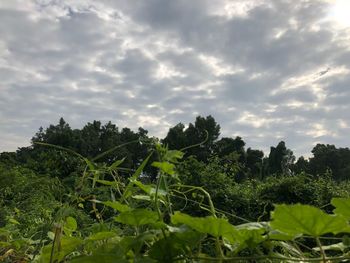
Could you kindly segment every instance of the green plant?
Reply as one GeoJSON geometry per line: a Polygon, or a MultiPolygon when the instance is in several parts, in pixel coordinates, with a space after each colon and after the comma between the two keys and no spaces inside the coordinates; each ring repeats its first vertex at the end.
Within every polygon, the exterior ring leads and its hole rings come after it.
{"type": "MultiPolygon", "coordinates": [[[[252,222],[237,215],[217,208],[208,190],[199,185],[189,185],[182,182],[180,163],[184,155],[182,151],[170,150],[158,143],[154,143],[154,149],[131,175],[126,177],[121,166],[124,160],[117,160],[110,165],[98,165],[94,161],[78,155],[87,164],[82,176],[78,178],[75,191],[70,193],[56,212],[50,230],[40,239],[24,241],[18,230],[20,223],[14,218],[7,218],[8,223],[0,231],[0,251],[1,259],[9,262],[17,260],[39,262],[200,262],[340,262],[350,259],[350,244],[348,236],[350,232],[350,198],[332,198],[333,211],[327,213],[316,207],[303,204],[279,204],[274,206],[270,220],[252,222]],[[152,166],[159,170],[155,183],[145,183],[143,171],[153,156],[157,156],[157,160],[152,162],[152,166]],[[77,211],[86,211],[92,216],[91,222],[80,222],[77,211]],[[200,216],[196,213],[189,214],[186,210],[191,203],[191,209],[201,210],[200,216]],[[182,207],[177,204],[178,200],[182,200],[182,207]],[[104,189],[100,194],[96,194],[100,189],[104,189]],[[22,245],[17,245],[18,239],[22,245]]],[[[241,185],[227,179],[224,174],[218,172],[223,184],[227,183],[224,189],[232,194],[239,191],[241,185]]],[[[218,166],[202,167],[202,164],[193,162],[190,167],[201,167],[209,173],[214,172],[218,166]]],[[[211,186],[213,178],[197,174],[199,181],[211,186]]],[[[253,191],[241,189],[239,193],[248,198],[253,191]]],[[[283,181],[280,186],[283,190],[286,182],[293,182],[299,178],[290,178],[283,181]]],[[[256,188],[255,181],[250,181],[246,189],[256,188]]],[[[220,196],[219,188],[211,191],[214,195],[220,196]]],[[[262,188],[255,191],[266,194],[262,188]]]]}

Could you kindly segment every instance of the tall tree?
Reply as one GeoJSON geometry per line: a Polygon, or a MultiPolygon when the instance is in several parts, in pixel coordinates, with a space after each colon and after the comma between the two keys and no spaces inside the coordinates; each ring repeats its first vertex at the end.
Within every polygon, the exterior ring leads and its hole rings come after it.
{"type": "Polygon", "coordinates": [[[244,156],[245,151],[244,149],[245,143],[241,137],[237,136],[235,139],[227,137],[224,137],[217,141],[214,145],[214,152],[220,157],[222,157],[231,153],[235,152],[241,155],[242,156],[244,156]]]}
{"type": "Polygon", "coordinates": [[[185,127],[182,123],[179,123],[173,127],[170,128],[166,136],[162,141],[164,144],[168,145],[169,149],[174,149],[178,150],[183,148],[186,147],[188,142],[184,131],[185,127]]]}
{"type": "Polygon", "coordinates": [[[185,147],[202,143],[200,146],[192,147],[186,150],[186,156],[194,155],[198,160],[206,162],[214,150],[214,144],[217,140],[220,134],[220,125],[218,125],[213,117],[210,115],[206,117],[197,116],[194,124],[191,122],[186,130],[185,127],[181,122],[168,130],[166,137],[161,141],[168,145],[170,149],[181,149],[185,147]]]}
{"type": "Polygon", "coordinates": [[[276,147],[271,147],[270,149],[270,153],[268,158],[269,160],[269,172],[272,174],[290,174],[291,172],[290,168],[293,163],[294,163],[295,157],[290,149],[287,149],[287,148],[284,141],[280,141],[276,147]]]}
{"type": "Polygon", "coordinates": [[[246,166],[247,172],[249,175],[249,177],[257,177],[259,178],[263,176],[262,174],[263,172],[263,159],[264,155],[263,151],[254,149],[248,148],[246,154],[246,166]]]}
{"type": "Polygon", "coordinates": [[[218,138],[220,134],[220,125],[216,123],[215,119],[210,115],[206,117],[197,116],[194,124],[190,123],[188,128],[185,130],[185,134],[187,142],[192,145],[197,144],[203,142],[200,146],[191,148],[187,151],[188,155],[194,155],[198,160],[206,162],[214,150],[214,144],[218,138]]]}
{"type": "Polygon", "coordinates": [[[302,172],[310,173],[309,172],[309,161],[302,156],[301,157],[300,156],[295,164],[294,164],[292,169],[293,171],[294,172],[298,174],[302,172]]]}
{"type": "Polygon", "coordinates": [[[349,179],[350,165],[350,152],[349,148],[337,148],[333,145],[326,144],[318,144],[312,149],[313,157],[310,158],[309,165],[311,173],[320,175],[325,174],[327,170],[331,170],[334,179],[340,180],[349,179]]]}
{"type": "Polygon", "coordinates": [[[75,142],[74,141],[73,131],[69,125],[65,120],[61,117],[58,124],[56,125],[51,125],[44,131],[42,127],[39,128],[39,130],[32,139],[32,142],[44,142],[65,147],[69,147],[70,148],[74,147],[75,142]]]}

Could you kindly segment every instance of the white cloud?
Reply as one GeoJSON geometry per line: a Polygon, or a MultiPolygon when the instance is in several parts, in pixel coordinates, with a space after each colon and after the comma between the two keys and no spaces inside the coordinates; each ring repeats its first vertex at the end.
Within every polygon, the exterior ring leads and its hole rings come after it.
{"type": "Polygon", "coordinates": [[[1,141],[0,150],[11,150],[27,144],[39,127],[55,123],[61,115],[75,128],[95,119],[105,121],[111,120],[121,127],[126,126],[135,129],[142,125],[149,130],[151,135],[164,136],[168,128],[179,122],[192,122],[197,114],[214,116],[222,128],[222,136],[240,135],[252,147],[268,150],[270,145],[276,145],[281,138],[298,154],[308,154],[315,142],[336,143],[342,146],[350,146],[348,121],[350,117],[350,76],[350,28],[329,19],[329,13],[333,3],[326,1],[271,1],[249,0],[239,1],[181,0],[177,1],[151,0],[147,1],[37,0],[28,1],[2,0],[0,4],[0,62],[0,136],[5,139],[1,141]]]}

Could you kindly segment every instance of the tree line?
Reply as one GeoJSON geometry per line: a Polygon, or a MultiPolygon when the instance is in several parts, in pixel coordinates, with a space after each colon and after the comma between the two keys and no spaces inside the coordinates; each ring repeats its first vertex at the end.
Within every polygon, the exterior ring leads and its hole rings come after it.
{"type": "MultiPolygon", "coordinates": [[[[134,169],[145,159],[150,149],[148,141],[153,140],[160,141],[170,149],[183,149],[186,157],[191,156],[207,165],[214,156],[219,158],[223,166],[234,167],[235,171],[235,180],[240,182],[246,179],[263,179],[272,175],[279,176],[286,176],[303,172],[315,176],[321,176],[326,174],[336,180],[347,180],[350,172],[350,148],[341,148],[328,144],[317,144],[311,151],[312,157],[307,159],[302,156],[296,160],[292,150],[287,147],[284,141],[280,141],[276,146],[271,146],[269,153],[265,155],[261,149],[244,148],[246,144],[241,137],[220,137],[220,126],[211,115],[205,117],[199,116],[186,127],[182,122],[170,128],[165,138],[161,139],[149,136],[148,131],[140,127],[136,132],[126,127],[121,129],[111,122],[103,124],[99,121],[88,122],[82,129],[73,129],[62,117],[56,125],[51,125],[45,129],[41,127],[31,140],[31,146],[19,148],[16,152],[4,152],[0,154],[0,162],[4,164],[17,164],[24,165],[39,173],[49,173],[60,178],[66,178],[76,172],[80,161],[69,153],[44,147],[36,142],[56,145],[68,148],[88,158],[93,158],[104,152],[112,149],[119,145],[121,146],[100,158],[97,162],[110,164],[119,159],[125,158],[123,164],[125,168],[134,169]]],[[[145,172],[153,180],[156,175],[153,167],[146,167],[145,172]]]]}

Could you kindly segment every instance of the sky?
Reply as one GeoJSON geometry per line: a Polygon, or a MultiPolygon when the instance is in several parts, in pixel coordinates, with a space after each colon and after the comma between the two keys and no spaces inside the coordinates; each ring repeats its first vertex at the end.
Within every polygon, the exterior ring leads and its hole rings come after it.
{"type": "Polygon", "coordinates": [[[267,155],[270,146],[276,146],[281,139],[297,155],[309,156],[312,149],[317,143],[334,144],[339,147],[350,147],[350,33],[350,1],[344,0],[269,0],[137,0],[133,1],[117,0],[0,0],[0,151],[14,151],[18,147],[29,146],[31,138],[41,126],[46,127],[50,124],[57,124],[60,117],[64,118],[72,128],[82,128],[86,123],[94,120],[111,121],[119,127],[128,127],[136,130],[140,126],[148,130],[151,136],[164,137],[169,128],[180,122],[187,124],[194,121],[197,116],[212,115],[221,127],[221,135],[227,137],[241,136],[249,147],[263,149],[267,155]]]}

